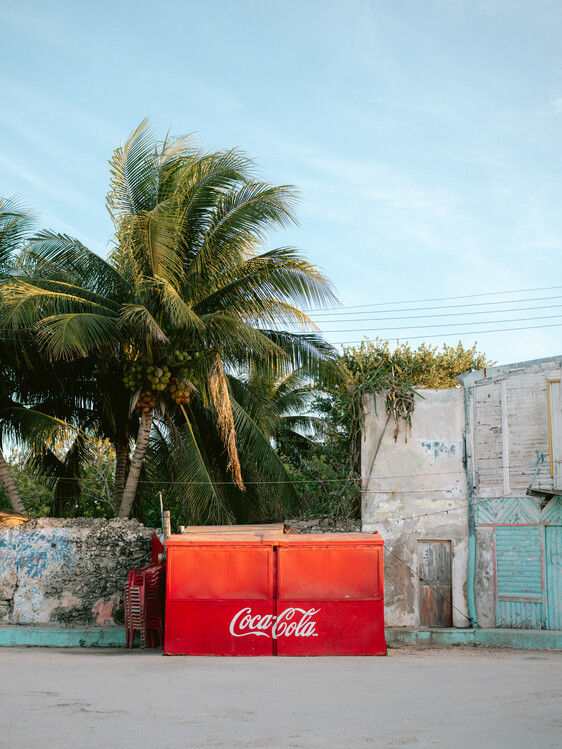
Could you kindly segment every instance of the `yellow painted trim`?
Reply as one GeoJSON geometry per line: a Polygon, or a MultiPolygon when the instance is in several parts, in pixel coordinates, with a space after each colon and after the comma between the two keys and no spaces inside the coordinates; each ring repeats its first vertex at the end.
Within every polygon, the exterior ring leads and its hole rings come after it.
{"type": "Polygon", "coordinates": [[[547,398],[548,420],[549,443],[550,461],[550,474],[553,479],[554,476],[553,446],[552,439],[552,430],[551,407],[550,384],[555,382],[560,383],[560,378],[555,379],[547,379],[547,398]]]}

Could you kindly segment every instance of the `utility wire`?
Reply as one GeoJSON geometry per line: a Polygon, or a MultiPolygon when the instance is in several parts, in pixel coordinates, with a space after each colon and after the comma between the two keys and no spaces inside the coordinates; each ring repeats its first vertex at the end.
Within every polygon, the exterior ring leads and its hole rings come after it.
{"type": "MultiPolygon", "coordinates": [[[[556,327],[562,326],[562,323],[554,323],[545,325],[527,326],[511,328],[506,328],[487,330],[444,332],[437,334],[433,334],[413,336],[402,336],[408,340],[417,340],[429,338],[436,338],[453,337],[471,335],[481,335],[500,332],[511,332],[525,330],[532,330],[556,327]]],[[[343,345],[347,346],[354,345],[358,345],[364,341],[340,341],[333,345],[343,345]]],[[[391,337],[394,341],[395,336],[391,337]]],[[[396,336],[396,340],[400,339],[396,336]]]]}
{"type": "MultiPolygon", "coordinates": [[[[523,311],[536,310],[545,310],[545,305],[540,306],[518,307],[500,310],[492,309],[494,310],[467,311],[451,313],[438,313],[426,315],[408,315],[397,317],[393,316],[387,317],[349,318],[339,317],[321,320],[320,324],[340,322],[386,322],[395,320],[426,319],[431,319],[437,317],[452,317],[493,314],[500,314],[523,311]]],[[[562,304],[549,304],[546,308],[550,309],[562,307],[562,304]]],[[[562,297],[558,296],[552,298],[559,299],[562,297]]],[[[406,310],[397,310],[397,312],[408,311],[406,310]]]]}
{"type": "MultiPolygon", "coordinates": [[[[445,509],[438,510],[430,512],[413,515],[387,518],[385,522],[399,523],[404,521],[415,520],[436,515],[445,514],[466,508],[470,505],[470,500],[445,509]]],[[[499,497],[491,497],[489,498],[477,498],[477,504],[480,505],[486,502],[497,500],[499,497]]],[[[75,497],[69,497],[67,501],[79,501],[84,499],[83,495],[75,497]]],[[[108,504],[107,499],[100,497],[100,503],[108,504]]],[[[69,478],[67,479],[59,479],[62,481],[73,481],[74,479],[69,478]]],[[[144,482],[147,483],[165,483],[163,482],[144,482]]],[[[400,492],[401,495],[407,492],[400,492]]]]}
{"type": "MultiPolygon", "coordinates": [[[[355,477],[290,480],[255,481],[244,481],[248,485],[270,485],[287,484],[330,483],[363,482],[363,477],[355,477]]],[[[219,485],[236,485],[234,481],[203,481],[147,479],[140,479],[139,483],[153,484],[194,486],[219,485]]],[[[410,478],[414,479],[424,477],[435,477],[453,475],[457,475],[461,472],[457,471],[442,471],[430,473],[399,474],[371,477],[366,481],[377,481],[410,478]]],[[[528,469],[530,474],[536,469],[536,461],[529,461],[519,464],[510,464],[510,471],[516,469],[528,469]]],[[[487,468],[476,471],[479,476],[497,473],[503,473],[503,467],[487,468]]],[[[430,491],[450,491],[453,489],[429,489],[427,490],[404,490],[399,493],[414,493],[430,491]]],[[[382,490],[367,489],[362,491],[376,493],[389,493],[397,490],[389,488],[382,490]]],[[[83,481],[81,477],[60,477],[59,481],[83,481]]],[[[56,477],[48,477],[48,480],[56,480],[56,477]]]]}
{"type": "MultiPolygon", "coordinates": [[[[424,307],[408,308],[393,310],[393,312],[413,312],[433,310],[443,310],[478,307],[496,305],[515,304],[533,301],[548,301],[561,298],[560,294],[555,296],[541,297],[519,300],[511,300],[476,303],[424,307]]],[[[347,313],[350,315],[363,314],[362,312],[360,313],[347,313]]]]}
{"type": "MultiPolygon", "coordinates": [[[[495,321],[469,321],[465,322],[457,321],[450,323],[426,324],[422,325],[398,326],[394,326],[385,328],[378,328],[375,330],[382,331],[396,330],[401,331],[406,330],[429,329],[448,327],[461,325],[483,325],[498,324],[528,321],[535,321],[557,319],[562,318],[562,314],[537,317],[517,318],[495,321]]],[[[364,329],[344,329],[321,331],[325,334],[363,332],[364,329]]],[[[444,334],[449,335],[446,332],[444,334]]]]}
{"type": "MultiPolygon", "coordinates": [[[[500,291],[466,295],[458,295],[450,297],[431,298],[383,302],[363,305],[343,306],[336,309],[356,309],[382,307],[400,304],[418,304],[436,301],[444,301],[473,298],[481,298],[491,296],[496,296],[509,294],[528,293],[542,291],[561,290],[562,286],[554,286],[550,287],[543,287],[511,290],[507,291],[500,291]]],[[[317,308],[311,308],[308,312],[322,312],[320,311],[332,312],[334,308],[326,307],[321,307],[317,308]]]]}

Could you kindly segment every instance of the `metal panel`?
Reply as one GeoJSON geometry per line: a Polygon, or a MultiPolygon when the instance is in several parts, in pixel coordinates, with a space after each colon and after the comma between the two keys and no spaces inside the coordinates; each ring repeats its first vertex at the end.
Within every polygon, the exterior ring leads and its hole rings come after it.
{"type": "MultiPolygon", "coordinates": [[[[537,450],[548,456],[547,405],[547,388],[544,372],[524,372],[506,378],[506,397],[509,437],[509,490],[504,494],[519,495],[524,494],[533,476],[537,463],[537,450]]],[[[535,480],[535,487],[550,488],[552,484],[548,463],[546,460],[540,468],[539,473],[535,480]]]]}
{"type": "Polygon", "coordinates": [[[279,600],[317,601],[322,600],[382,600],[382,587],[379,583],[381,579],[382,548],[364,546],[344,548],[336,546],[331,548],[313,547],[298,548],[279,548],[277,553],[278,563],[278,586],[277,593],[279,600]]]}
{"type": "Polygon", "coordinates": [[[545,542],[547,593],[547,628],[553,630],[562,630],[562,526],[551,526],[545,528],[545,542]]]}
{"type": "Polygon", "coordinates": [[[503,490],[503,451],[502,428],[501,389],[497,383],[493,382],[477,386],[474,391],[474,459],[476,491],[479,496],[499,496],[503,490]]]}
{"type": "Polygon", "coordinates": [[[550,443],[550,456],[551,472],[554,479],[554,486],[557,488],[562,487],[562,409],[561,386],[560,380],[548,380],[548,395],[550,443]]]}
{"type": "Polygon", "coordinates": [[[542,602],[503,600],[498,600],[497,605],[497,627],[521,629],[544,629],[544,611],[542,602]]]}
{"type": "Polygon", "coordinates": [[[274,655],[275,640],[271,638],[271,629],[275,619],[273,598],[269,600],[175,601],[166,601],[165,638],[164,651],[166,655],[268,656],[274,655]]]}
{"type": "Polygon", "coordinates": [[[281,655],[382,655],[386,653],[384,626],[382,539],[374,534],[313,535],[288,536],[277,544],[276,654],[281,655]]]}
{"type": "Polygon", "coordinates": [[[419,596],[420,618],[420,625],[430,627],[447,627],[452,626],[452,596],[451,573],[451,541],[418,541],[418,563],[420,583],[419,596]]]}
{"type": "Polygon", "coordinates": [[[248,600],[270,599],[273,593],[272,562],[272,549],[266,548],[238,547],[240,548],[186,547],[169,547],[167,578],[168,589],[167,596],[170,601],[243,599],[248,600]]]}
{"type": "Polygon", "coordinates": [[[495,538],[496,550],[496,575],[497,593],[496,622],[498,627],[519,628],[545,628],[545,614],[543,604],[543,585],[541,543],[541,528],[537,526],[505,526],[496,528],[495,538]]]}
{"type": "Polygon", "coordinates": [[[337,655],[386,655],[386,647],[384,625],[384,601],[326,601],[312,602],[308,601],[279,601],[276,634],[277,654],[289,656],[312,655],[316,656],[337,655]]]}

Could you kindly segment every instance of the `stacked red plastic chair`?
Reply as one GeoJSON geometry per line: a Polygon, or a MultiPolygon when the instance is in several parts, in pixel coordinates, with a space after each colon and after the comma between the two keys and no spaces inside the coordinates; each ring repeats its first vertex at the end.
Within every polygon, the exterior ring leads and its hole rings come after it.
{"type": "Polygon", "coordinates": [[[142,568],[130,571],[128,584],[125,586],[124,597],[125,621],[127,646],[132,649],[136,630],[140,632],[140,647],[145,648],[149,642],[152,648],[156,647],[156,635],[158,635],[158,646],[163,648],[164,577],[164,567],[160,565],[149,565],[142,568]]]}

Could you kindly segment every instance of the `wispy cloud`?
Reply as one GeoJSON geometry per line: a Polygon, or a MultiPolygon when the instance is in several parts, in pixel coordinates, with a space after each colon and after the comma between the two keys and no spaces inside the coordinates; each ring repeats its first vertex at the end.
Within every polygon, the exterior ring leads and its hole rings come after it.
{"type": "Polygon", "coordinates": [[[55,180],[48,180],[39,176],[29,169],[5,157],[0,154],[0,163],[16,174],[22,179],[32,185],[37,189],[42,192],[53,197],[62,202],[82,210],[95,211],[99,209],[99,205],[90,199],[86,198],[70,189],[67,184],[60,184],[55,180]]]}

